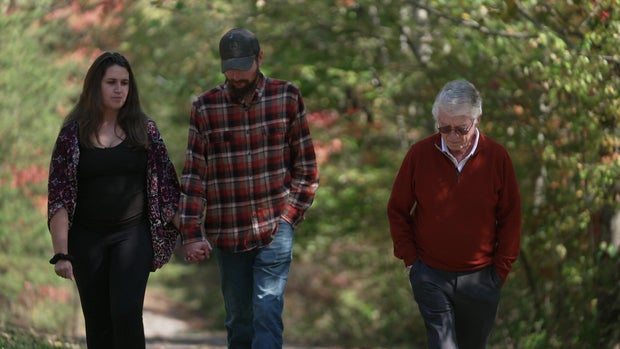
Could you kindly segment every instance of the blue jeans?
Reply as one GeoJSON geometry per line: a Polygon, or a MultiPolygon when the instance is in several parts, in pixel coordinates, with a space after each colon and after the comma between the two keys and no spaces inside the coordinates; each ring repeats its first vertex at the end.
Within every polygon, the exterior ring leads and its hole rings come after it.
{"type": "Polygon", "coordinates": [[[278,229],[271,244],[262,248],[246,252],[236,253],[225,252],[219,249],[214,250],[218,263],[220,274],[222,291],[226,312],[226,325],[229,349],[271,349],[282,348],[283,342],[282,334],[283,330],[282,312],[284,305],[284,294],[292,259],[292,251],[294,238],[293,227],[286,222],[280,220],[278,229]]]}
{"type": "Polygon", "coordinates": [[[502,282],[493,265],[471,272],[451,272],[432,268],[417,259],[410,272],[410,279],[414,296],[425,323],[428,349],[484,349],[493,326],[498,307],[502,282]]]}

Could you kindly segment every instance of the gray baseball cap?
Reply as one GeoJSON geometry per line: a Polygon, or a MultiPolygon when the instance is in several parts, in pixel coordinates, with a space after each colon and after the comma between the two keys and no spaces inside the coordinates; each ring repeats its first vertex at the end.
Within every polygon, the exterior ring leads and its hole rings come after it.
{"type": "Polygon", "coordinates": [[[225,72],[229,70],[241,70],[246,71],[250,69],[254,61],[257,57],[260,51],[260,45],[255,35],[250,30],[239,28],[235,28],[226,33],[221,39],[219,45],[219,49],[221,60],[221,71],[225,72]]]}

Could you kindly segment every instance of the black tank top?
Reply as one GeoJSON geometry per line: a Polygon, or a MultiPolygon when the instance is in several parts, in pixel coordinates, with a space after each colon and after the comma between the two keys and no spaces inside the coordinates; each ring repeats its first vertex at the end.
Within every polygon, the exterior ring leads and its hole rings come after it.
{"type": "Polygon", "coordinates": [[[125,140],[120,144],[111,148],[105,148],[81,149],[78,167],[78,193],[74,224],[97,230],[108,230],[136,224],[146,217],[146,176],[147,156],[144,148],[131,148],[125,140]]]}

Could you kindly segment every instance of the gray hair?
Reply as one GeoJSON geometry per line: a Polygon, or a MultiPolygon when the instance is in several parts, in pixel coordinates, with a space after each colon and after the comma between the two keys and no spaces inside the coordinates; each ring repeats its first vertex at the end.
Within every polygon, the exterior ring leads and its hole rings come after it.
{"type": "Polygon", "coordinates": [[[432,108],[433,117],[436,123],[438,122],[438,116],[440,111],[449,116],[454,116],[461,115],[470,116],[473,120],[477,121],[482,113],[482,99],[478,91],[473,84],[463,79],[459,79],[446,83],[436,98],[432,108]]]}

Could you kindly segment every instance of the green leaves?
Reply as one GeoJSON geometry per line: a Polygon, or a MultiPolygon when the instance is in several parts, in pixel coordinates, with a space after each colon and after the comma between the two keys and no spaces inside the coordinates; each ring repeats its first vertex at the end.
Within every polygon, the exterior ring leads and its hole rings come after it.
{"type": "MultiPolygon", "coordinates": [[[[99,50],[120,50],[131,60],[139,85],[143,108],[158,122],[177,168],[182,167],[191,99],[201,92],[225,80],[219,70],[218,40],[231,27],[244,26],[256,31],[265,54],[263,69],[271,77],[292,80],[301,87],[309,114],[328,116],[329,122],[310,125],[321,156],[321,184],[315,204],[299,229],[299,265],[323,273],[320,280],[352,280],[363,274],[363,282],[306,289],[300,287],[286,299],[319,299],[306,314],[289,315],[302,325],[290,327],[288,333],[299,338],[321,338],[312,329],[331,328],[333,339],[348,337],[352,346],[410,347],[425,335],[423,327],[411,311],[414,307],[397,261],[392,258],[385,206],[393,178],[409,145],[434,131],[430,108],[438,90],[448,79],[465,78],[477,85],[484,99],[481,131],[507,145],[520,180],[523,214],[522,252],[534,265],[527,269],[524,259],[517,262],[507,284],[492,344],[528,348],[605,347],[619,336],[617,328],[607,323],[599,305],[606,289],[620,295],[617,284],[618,256],[611,223],[618,206],[620,169],[620,132],[618,122],[620,73],[618,0],[560,2],[475,0],[385,1],[356,0],[286,1],[196,0],[160,1],[140,0],[109,7],[101,2],[14,1],[0,6],[0,33],[0,168],[2,220],[41,238],[29,248],[38,251],[47,246],[45,224],[23,225],[24,220],[45,222],[35,202],[45,191],[43,183],[26,183],[20,191],[4,186],[22,172],[46,167],[53,140],[63,118],[77,97],[85,71],[99,50]]],[[[20,238],[0,230],[3,244],[27,249],[20,238]]],[[[606,302],[611,311],[618,303],[606,302]]]]}

